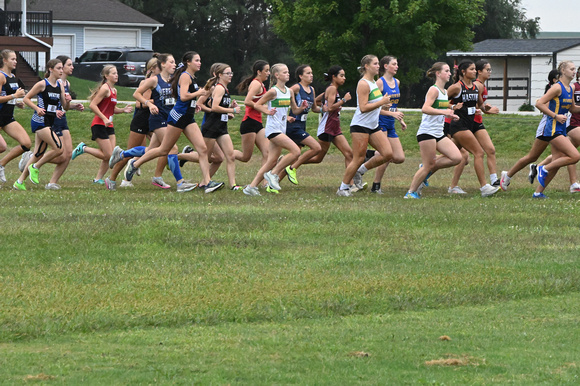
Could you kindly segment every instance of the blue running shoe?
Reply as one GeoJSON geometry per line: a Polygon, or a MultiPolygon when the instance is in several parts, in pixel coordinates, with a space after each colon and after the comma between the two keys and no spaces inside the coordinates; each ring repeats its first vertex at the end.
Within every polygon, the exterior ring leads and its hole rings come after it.
{"type": "Polygon", "coordinates": [[[406,199],[420,199],[420,196],[415,192],[407,192],[404,197],[406,199]]]}
{"type": "Polygon", "coordinates": [[[542,192],[538,193],[534,192],[532,197],[534,198],[541,199],[548,199],[548,196],[547,196],[543,193],[542,192]]]}
{"type": "Polygon", "coordinates": [[[124,176],[126,181],[131,181],[133,177],[137,170],[137,168],[133,165],[135,161],[133,159],[129,161],[126,169],[125,170],[124,176]]]}
{"type": "Polygon", "coordinates": [[[73,160],[80,155],[84,153],[85,143],[83,142],[81,142],[73,151],[72,153],[71,160],[73,160]]]}
{"type": "MultiPolygon", "coordinates": [[[[429,172],[425,179],[423,181],[424,187],[429,187],[428,178],[429,180],[430,176],[432,176],[433,173],[431,172],[429,172]]],[[[419,169],[423,167],[423,164],[420,164],[419,167],[419,169]]]]}
{"type": "Polygon", "coordinates": [[[548,173],[545,169],[544,166],[541,165],[537,167],[537,179],[539,183],[542,187],[545,187],[545,178],[547,177],[548,173]]]}

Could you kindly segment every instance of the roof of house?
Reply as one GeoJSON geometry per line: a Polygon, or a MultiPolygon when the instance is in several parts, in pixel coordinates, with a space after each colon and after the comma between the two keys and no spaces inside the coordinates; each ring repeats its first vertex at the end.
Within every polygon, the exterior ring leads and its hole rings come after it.
{"type": "MultiPolygon", "coordinates": [[[[116,24],[121,23],[128,25],[140,25],[163,26],[161,23],[117,0],[77,0],[64,2],[61,0],[36,0],[32,3],[27,3],[27,11],[53,11],[53,22],[63,22],[67,23],[76,22],[92,22],[116,24]]],[[[6,7],[6,11],[21,11],[21,0],[11,0],[6,7]]]]}
{"type": "Polygon", "coordinates": [[[489,39],[474,44],[472,51],[462,51],[456,50],[447,52],[447,56],[506,56],[515,55],[522,56],[545,55],[550,55],[580,45],[580,38],[557,38],[555,39],[489,39]]]}

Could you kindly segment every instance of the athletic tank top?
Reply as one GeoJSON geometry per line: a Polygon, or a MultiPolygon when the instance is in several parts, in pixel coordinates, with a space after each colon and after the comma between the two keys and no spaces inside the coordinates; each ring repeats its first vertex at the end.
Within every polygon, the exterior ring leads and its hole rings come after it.
{"type": "MultiPolygon", "coordinates": [[[[58,127],[67,127],[67,121],[66,114],[61,117],[63,118],[55,118],[55,120],[53,126],[58,127]]],[[[63,81],[62,80],[65,93],[65,96],[70,96],[70,83],[67,81],[63,81]]]]}
{"type": "MultiPolygon", "coordinates": [[[[17,91],[20,86],[18,80],[15,75],[9,76],[6,72],[0,71],[4,75],[6,79],[5,83],[2,87],[0,92],[0,96],[8,96],[13,94],[17,91]]],[[[13,117],[14,111],[14,107],[16,104],[16,99],[13,99],[1,104],[0,105],[0,116],[7,117],[13,117]]]]}
{"type": "MultiPolygon", "coordinates": [[[[360,110],[358,94],[357,92],[357,107],[351,122],[351,126],[361,126],[372,130],[378,128],[378,121],[380,113],[381,107],[377,105],[378,106],[374,109],[363,114],[360,110]]],[[[382,95],[381,91],[377,88],[376,82],[367,80],[368,79],[362,79],[368,83],[370,89],[368,97],[368,103],[373,104],[378,102],[382,99],[382,95]]]]}
{"type": "MultiPolygon", "coordinates": [[[[106,83],[109,88],[110,92],[109,96],[105,98],[97,105],[102,114],[107,117],[112,123],[113,121],[114,112],[117,102],[117,95],[116,90],[110,87],[108,83],[106,83]]],[[[92,122],[91,126],[98,125],[106,125],[103,121],[99,116],[95,115],[92,122]]]]}
{"type": "Polygon", "coordinates": [[[452,121],[450,125],[462,125],[460,126],[471,128],[473,124],[475,116],[476,108],[478,100],[478,89],[474,82],[470,88],[466,87],[463,81],[460,81],[461,89],[460,94],[453,98],[452,101],[453,104],[464,103],[460,109],[455,110],[455,114],[460,117],[459,121],[452,121]]]}
{"type": "MultiPolygon", "coordinates": [[[[206,114],[206,118],[202,126],[205,127],[218,127],[227,129],[227,125],[229,118],[228,113],[208,112],[206,114]]],[[[220,87],[224,88],[224,94],[219,102],[219,106],[225,108],[229,108],[231,103],[231,98],[227,88],[223,85],[221,83],[217,83],[215,87],[220,87]]],[[[213,101],[210,105],[210,108],[213,103],[213,101]]]]}
{"type": "MultiPolygon", "coordinates": [[[[395,87],[391,88],[384,77],[380,77],[381,82],[382,80],[383,88],[382,92],[383,96],[387,94],[391,97],[390,101],[392,104],[389,110],[396,113],[400,97],[399,81],[394,77],[395,87]]],[[[395,118],[391,116],[379,115],[379,126],[391,129],[395,129],[395,118]]]]}
{"type": "Polygon", "coordinates": [[[158,82],[157,86],[153,90],[152,88],[151,97],[159,110],[159,115],[164,118],[167,118],[170,112],[176,103],[176,100],[173,95],[171,85],[170,83],[165,81],[159,73],[157,76],[158,82]]]}
{"type": "MultiPolygon", "coordinates": [[[[339,108],[331,112],[322,112],[321,120],[320,120],[317,132],[318,136],[324,133],[335,135],[340,131],[340,113],[342,106],[339,107],[339,108]]],[[[340,99],[340,95],[337,90],[335,101],[335,103],[340,99]]],[[[326,105],[328,108],[328,100],[327,102],[323,96],[322,105],[326,105]]]]}
{"type": "MultiPolygon", "coordinates": [[[[576,82],[575,84],[574,82],[574,101],[576,106],[580,106],[580,83],[576,82]]],[[[577,113],[573,113],[570,122],[570,126],[575,127],[580,127],[580,114],[577,113]]]]}
{"type": "MultiPolygon", "coordinates": [[[[573,101],[573,87],[567,90],[560,80],[557,84],[561,86],[561,95],[557,97],[550,100],[548,107],[550,111],[554,112],[559,115],[566,115],[572,105],[573,101]]],[[[555,135],[557,131],[562,133],[562,130],[566,128],[566,123],[560,123],[555,119],[550,116],[547,116],[546,121],[546,128],[551,128],[551,135],[555,135]]]]}
{"type": "MultiPolygon", "coordinates": [[[[250,106],[246,106],[245,109],[245,113],[243,118],[242,121],[244,121],[249,118],[256,120],[254,121],[262,122],[262,115],[261,113],[250,106]]],[[[257,79],[253,79],[261,83],[262,89],[262,91],[253,98],[252,101],[254,103],[258,102],[263,95],[267,92],[266,87],[257,79]]]]}
{"type": "MultiPolygon", "coordinates": [[[[180,89],[181,87],[178,83],[177,90],[176,102],[170,113],[175,120],[174,114],[178,114],[180,118],[183,114],[194,114],[197,103],[197,97],[193,99],[186,101],[182,101],[180,95],[180,89]]],[[[181,76],[185,74],[189,76],[191,83],[188,88],[188,93],[193,93],[198,91],[199,87],[195,80],[195,78],[191,76],[191,74],[184,72],[181,76]]],[[[179,118],[175,119],[179,121],[179,118]]]]}
{"type": "MultiPolygon", "coordinates": [[[[421,122],[418,130],[417,135],[426,134],[431,135],[438,138],[444,135],[443,130],[444,123],[445,119],[445,115],[431,115],[423,113],[421,122]]],[[[433,85],[432,88],[436,88],[438,92],[438,95],[431,107],[437,109],[444,110],[449,108],[449,104],[448,97],[446,92],[439,89],[437,86],[433,85]]]]}
{"type": "MultiPolygon", "coordinates": [[[[483,82],[479,81],[479,79],[474,80],[474,84],[476,80],[479,84],[478,87],[483,87],[482,96],[483,102],[485,103],[488,97],[488,92],[487,88],[483,82]]],[[[483,116],[481,115],[475,115],[474,120],[474,122],[478,123],[482,123],[483,121],[483,116]]]]}
{"type": "Polygon", "coordinates": [[[267,115],[266,128],[266,136],[268,136],[272,133],[286,133],[286,126],[288,111],[291,106],[290,93],[290,89],[286,86],[284,92],[276,86],[273,86],[277,93],[275,99],[268,102],[269,109],[276,108],[276,113],[273,115],[267,115]]]}
{"type": "Polygon", "coordinates": [[[57,80],[56,86],[51,85],[47,78],[44,79],[45,85],[45,90],[37,95],[37,103],[38,107],[45,109],[46,112],[44,116],[40,116],[35,112],[32,117],[32,121],[39,124],[45,124],[45,117],[51,117],[50,121],[53,122],[56,115],[56,110],[62,110],[61,101],[61,95],[60,80],[57,80]]]}
{"type": "Polygon", "coordinates": [[[310,91],[311,92],[307,92],[299,82],[299,92],[295,96],[296,106],[300,107],[303,101],[307,101],[308,105],[306,109],[300,114],[294,115],[290,110],[289,115],[295,118],[295,122],[289,124],[290,126],[294,126],[305,127],[308,113],[311,109],[314,104],[314,91],[312,87],[309,87],[310,91]]]}

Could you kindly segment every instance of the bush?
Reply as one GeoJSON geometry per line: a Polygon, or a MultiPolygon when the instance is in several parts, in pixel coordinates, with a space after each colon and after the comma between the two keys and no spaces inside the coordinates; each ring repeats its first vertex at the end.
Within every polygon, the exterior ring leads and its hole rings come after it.
{"type": "Polygon", "coordinates": [[[531,112],[535,111],[535,107],[532,105],[528,103],[523,103],[518,109],[518,111],[531,111],[531,112]]]}

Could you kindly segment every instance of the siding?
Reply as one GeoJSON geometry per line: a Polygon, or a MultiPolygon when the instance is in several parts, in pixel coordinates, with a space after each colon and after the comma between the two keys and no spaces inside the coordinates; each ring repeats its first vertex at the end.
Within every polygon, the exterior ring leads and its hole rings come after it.
{"type": "Polygon", "coordinates": [[[67,25],[54,23],[53,28],[53,35],[75,35],[75,51],[73,54],[73,59],[76,57],[80,57],[84,50],[84,25],[67,25]]]}
{"type": "MultiPolygon", "coordinates": [[[[503,91],[504,57],[500,58],[485,58],[489,61],[492,68],[492,75],[488,82],[488,87],[497,89],[489,91],[488,100],[490,104],[498,107],[503,110],[503,91]]],[[[529,67],[530,60],[528,57],[508,57],[508,70],[507,74],[508,78],[530,78],[530,73],[529,67]]],[[[526,90],[509,90],[509,96],[513,97],[507,100],[507,111],[517,111],[521,105],[529,101],[526,90]],[[517,98],[513,98],[515,96],[520,96],[517,98]]],[[[511,87],[518,86],[527,86],[527,81],[512,81],[510,84],[511,87]]]]}
{"type": "Polygon", "coordinates": [[[578,46],[573,48],[565,50],[557,54],[557,59],[558,63],[565,60],[569,60],[573,61],[576,65],[577,67],[580,63],[580,46],[578,46]]]}
{"type": "Polygon", "coordinates": [[[548,82],[548,74],[554,67],[551,56],[538,56],[532,58],[531,78],[532,86],[532,91],[530,101],[531,105],[535,105],[536,101],[544,94],[545,87],[548,82]]]}

